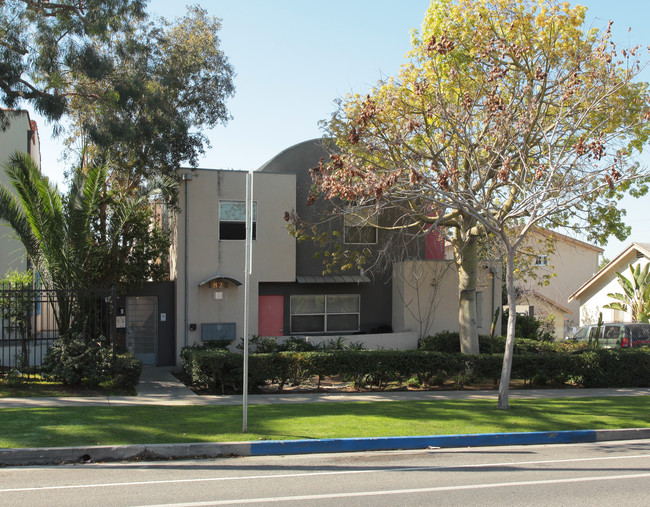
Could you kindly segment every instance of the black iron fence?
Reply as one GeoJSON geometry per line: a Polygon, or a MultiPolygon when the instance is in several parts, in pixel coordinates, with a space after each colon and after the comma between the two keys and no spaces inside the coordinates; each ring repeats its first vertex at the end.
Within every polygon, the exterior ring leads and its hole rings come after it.
{"type": "Polygon", "coordinates": [[[21,287],[0,284],[0,370],[16,369],[22,372],[31,372],[39,370],[49,349],[58,337],[65,332],[82,333],[89,337],[106,337],[114,344],[115,329],[114,308],[116,298],[115,289],[98,289],[64,290],[44,288],[21,287]]]}

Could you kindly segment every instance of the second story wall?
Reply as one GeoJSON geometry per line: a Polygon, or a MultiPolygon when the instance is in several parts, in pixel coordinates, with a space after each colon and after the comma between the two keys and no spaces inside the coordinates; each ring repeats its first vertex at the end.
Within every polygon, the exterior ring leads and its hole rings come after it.
{"type": "Polygon", "coordinates": [[[542,230],[531,232],[531,244],[543,245],[543,241],[552,240],[554,244],[554,251],[546,254],[541,246],[537,259],[532,262],[535,271],[539,279],[544,275],[550,275],[548,285],[540,285],[531,280],[522,285],[526,288],[530,288],[573,312],[566,317],[575,325],[579,324],[580,304],[576,301],[568,302],[569,296],[598,271],[599,259],[603,250],[598,247],[555,232],[542,230]]]}
{"type": "MultiPolygon", "coordinates": [[[[217,277],[223,277],[244,284],[245,236],[246,171],[185,170],[186,175],[179,188],[179,212],[174,218],[172,277],[176,281],[177,299],[177,343],[179,348],[185,345],[185,324],[195,326],[187,338],[188,345],[200,341],[201,324],[234,323],[239,339],[243,328],[244,286],[231,281],[222,291],[201,283],[217,277]],[[184,314],[186,295],[188,312],[186,324],[184,314]],[[189,223],[186,237],[186,218],[189,223]],[[187,275],[187,295],[185,292],[187,275]]],[[[256,210],[252,248],[252,273],[250,283],[250,327],[257,330],[257,313],[258,287],[260,282],[295,282],[295,240],[287,231],[284,212],[295,207],[295,176],[284,174],[266,174],[255,172],[253,176],[253,198],[256,210]]]]}

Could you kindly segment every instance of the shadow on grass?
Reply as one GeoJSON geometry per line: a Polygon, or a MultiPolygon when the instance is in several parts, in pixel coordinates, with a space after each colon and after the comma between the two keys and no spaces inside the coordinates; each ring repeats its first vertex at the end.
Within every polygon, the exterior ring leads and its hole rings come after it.
{"type": "Polygon", "coordinates": [[[248,407],[248,433],[242,434],[242,410],[240,406],[188,406],[76,407],[0,409],[1,447],[75,446],[238,441],[327,438],[350,438],[457,434],[646,427],[650,427],[650,405],[646,396],[631,397],[515,400],[508,411],[497,410],[495,400],[475,400],[368,402],[258,405],[248,407]]]}

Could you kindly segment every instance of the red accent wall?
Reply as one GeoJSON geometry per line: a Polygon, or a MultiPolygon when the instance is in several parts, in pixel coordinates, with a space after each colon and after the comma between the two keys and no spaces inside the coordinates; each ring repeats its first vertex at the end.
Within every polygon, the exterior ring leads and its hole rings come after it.
{"type": "Polygon", "coordinates": [[[438,227],[433,227],[427,235],[425,242],[425,259],[430,260],[441,260],[445,258],[445,240],[438,227]]]}

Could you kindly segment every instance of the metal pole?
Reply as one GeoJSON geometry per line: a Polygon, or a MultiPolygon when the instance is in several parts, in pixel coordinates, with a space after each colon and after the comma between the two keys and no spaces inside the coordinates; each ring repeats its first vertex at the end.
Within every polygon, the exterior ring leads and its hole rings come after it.
{"type": "Polygon", "coordinates": [[[248,405],[248,366],[249,344],[249,317],[250,295],[250,275],[252,272],[252,217],[254,210],[252,198],[253,190],[253,172],[248,172],[246,176],[246,212],[245,210],[246,219],[244,281],[244,330],[243,373],[243,417],[242,432],[247,433],[248,405]]]}
{"type": "Polygon", "coordinates": [[[188,346],[188,291],[188,280],[189,258],[189,183],[192,179],[192,174],[188,172],[182,174],[182,179],[185,183],[185,212],[184,251],[184,331],[184,346],[188,346]]]}

